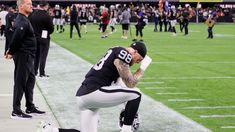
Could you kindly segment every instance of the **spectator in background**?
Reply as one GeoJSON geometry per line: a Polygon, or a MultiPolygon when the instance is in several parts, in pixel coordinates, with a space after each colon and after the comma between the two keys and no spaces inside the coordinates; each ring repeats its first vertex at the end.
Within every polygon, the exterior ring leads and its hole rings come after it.
{"type": "Polygon", "coordinates": [[[133,41],[137,41],[137,40],[139,36],[139,41],[143,41],[143,31],[142,31],[144,27],[146,24],[143,20],[144,18],[144,14],[142,10],[141,9],[137,9],[135,13],[135,17],[137,18],[137,24],[135,25],[136,29],[136,35],[134,40],[133,38],[133,41]]]}
{"type": "Polygon", "coordinates": [[[125,7],[124,6],[123,11],[120,17],[121,20],[120,21],[122,25],[122,31],[123,29],[122,33],[122,37],[120,38],[127,39],[128,37],[128,31],[130,23],[131,14],[130,13],[127,9],[127,7],[125,7]]]}
{"type": "Polygon", "coordinates": [[[33,102],[33,97],[35,81],[34,63],[34,59],[36,50],[36,39],[34,35],[34,31],[30,22],[28,19],[29,14],[32,13],[32,1],[30,0],[17,0],[17,6],[19,10],[19,13],[16,18],[14,27],[14,31],[11,42],[10,43],[10,47],[5,56],[7,60],[8,59],[12,59],[13,58],[15,66],[14,77],[14,81],[13,104],[13,110],[11,116],[12,119],[28,119],[32,118],[32,116],[28,114],[44,114],[45,112],[37,109],[33,102]],[[26,113],[24,113],[21,109],[21,102],[23,95],[24,94],[25,94],[26,102],[26,113]]]}
{"type": "Polygon", "coordinates": [[[101,38],[107,38],[108,36],[107,27],[109,23],[109,18],[108,9],[105,7],[103,7],[102,12],[100,18],[102,22],[102,28],[101,26],[102,30],[102,34],[101,38]]]}
{"type": "Polygon", "coordinates": [[[34,30],[36,39],[37,41],[37,47],[34,65],[35,75],[37,75],[38,74],[38,70],[39,68],[39,77],[48,77],[50,76],[46,74],[45,71],[46,62],[48,54],[50,42],[50,34],[52,34],[54,30],[54,26],[52,20],[47,11],[48,11],[49,5],[45,0],[41,0],[43,1],[40,1],[39,6],[36,11],[35,9],[33,12],[29,17],[29,21],[30,20],[34,30]]]}
{"type": "Polygon", "coordinates": [[[215,21],[213,20],[211,15],[209,15],[209,16],[205,23],[207,24],[208,28],[207,32],[208,30],[208,37],[206,38],[210,38],[213,39],[213,30],[212,32],[214,25],[215,21]]]}
{"type": "Polygon", "coordinates": [[[154,32],[157,32],[158,30],[157,25],[158,27],[158,23],[159,11],[156,6],[155,8],[154,6],[153,12],[154,26],[154,32]]]}
{"type": "Polygon", "coordinates": [[[13,6],[9,8],[9,11],[7,15],[6,16],[6,21],[5,34],[6,38],[5,43],[5,50],[4,54],[5,56],[6,52],[9,48],[9,44],[11,40],[13,33],[13,28],[15,21],[15,19],[17,15],[16,6],[13,6]]]}
{"type": "Polygon", "coordinates": [[[76,29],[78,34],[79,39],[81,39],[80,28],[79,30],[78,21],[78,14],[77,7],[74,5],[73,5],[71,10],[70,13],[70,39],[72,39],[73,29],[74,25],[76,29]]]}
{"type": "Polygon", "coordinates": [[[169,17],[170,25],[171,29],[170,29],[173,34],[173,36],[176,36],[176,31],[175,26],[177,22],[176,20],[177,16],[176,10],[174,5],[172,5],[170,10],[169,13],[169,17]]]}
{"type": "Polygon", "coordinates": [[[183,19],[183,25],[185,34],[183,35],[188,35],[188,27],[190,16],[189,11],[189,7],[188,7],[184,9],[182,13],[183,19]]]}

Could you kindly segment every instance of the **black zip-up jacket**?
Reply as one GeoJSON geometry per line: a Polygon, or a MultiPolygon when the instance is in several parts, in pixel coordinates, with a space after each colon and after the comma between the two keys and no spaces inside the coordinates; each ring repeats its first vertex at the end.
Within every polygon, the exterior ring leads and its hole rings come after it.
{"type": "Polygon", "coordinates": [[[43,30],[47,30],[48,32],[47,38],[49,39],[50,38],[50,34],[52,34],[54,30],[54,27],[52,19],[47,12],[48,11],[42,10],[34,10],[32,14],[29,17],[29,19],[33,27],[35,34],[36,38],[41,37],[42,31],[43,30]]]}
{"type": "Polygon", "coordinates": [[[35,56],[36,48],[36,39],[35,37],[33,28],[30,22],[26,16],[20,13],[19,13],[16,18],[14,27],[13,29],[14,31],[11,42],[10,43],[9,54],[14,55],[14,53],[19,52],[24,52],[32,55],[35,56]]]}
{"type": "Polygon", "coordinates": [[[70,15],[70,19],[71,23],[78,23],[78,12],[75,10],[71,10],[70,15]]]}

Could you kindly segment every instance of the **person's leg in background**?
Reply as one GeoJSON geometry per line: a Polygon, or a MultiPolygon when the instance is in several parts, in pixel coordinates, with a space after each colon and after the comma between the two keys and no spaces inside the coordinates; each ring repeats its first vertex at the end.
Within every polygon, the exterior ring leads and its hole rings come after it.
{"type": "Polygon", "coordinates": [[[81,34],[77,23],[75,23],[75,27],[77,31],[79,39],[81,39],[81,34]]]}
{"type": "Polygon", "coordinates": [[[73,29],[74,24],[72,23],[70,23],[70,39],[72,39],[73,29]]]}
{"type": "Polygon", "coordinates": [[[46,75],[45,71],[47,56],[48,56],[49,46],[50,41],[49,39],[45,39],[41,38],[41,42],[39,43],[41,43],[40,48],[40,60],[39,69],[40,77],[49,77],[49,75],[46,75]]]}

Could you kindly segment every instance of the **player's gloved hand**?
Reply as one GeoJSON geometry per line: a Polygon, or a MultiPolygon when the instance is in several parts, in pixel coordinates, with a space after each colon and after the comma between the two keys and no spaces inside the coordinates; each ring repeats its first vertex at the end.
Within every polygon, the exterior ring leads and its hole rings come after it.
{"type": "Polygon", "coordinates": [[[145,71],[152,61],[152,60],[147,54],[142,61],[140,63],[140,70],[141,68],[144,72],[145,71]]]}

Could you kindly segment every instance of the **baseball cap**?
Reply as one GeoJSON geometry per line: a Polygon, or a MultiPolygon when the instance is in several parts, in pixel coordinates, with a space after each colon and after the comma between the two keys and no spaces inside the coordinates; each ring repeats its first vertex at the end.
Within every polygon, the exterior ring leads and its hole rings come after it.
{"type": "Polygon", "coordinates": [[[129,46],[131,47],[136,50],[137,50],[140,55],[144,58],[147,53],[147,50],[145,44],[142,42],[136,41],[138,42],[134,42],[129,46]]]}
{"type": "Polygon", "coordinates": [[[49,4],[45,1],[47,0],[41,0],[40,2],[39,0],[39,5],[43,7],[44,6],[48,5],[49,4]]]}

